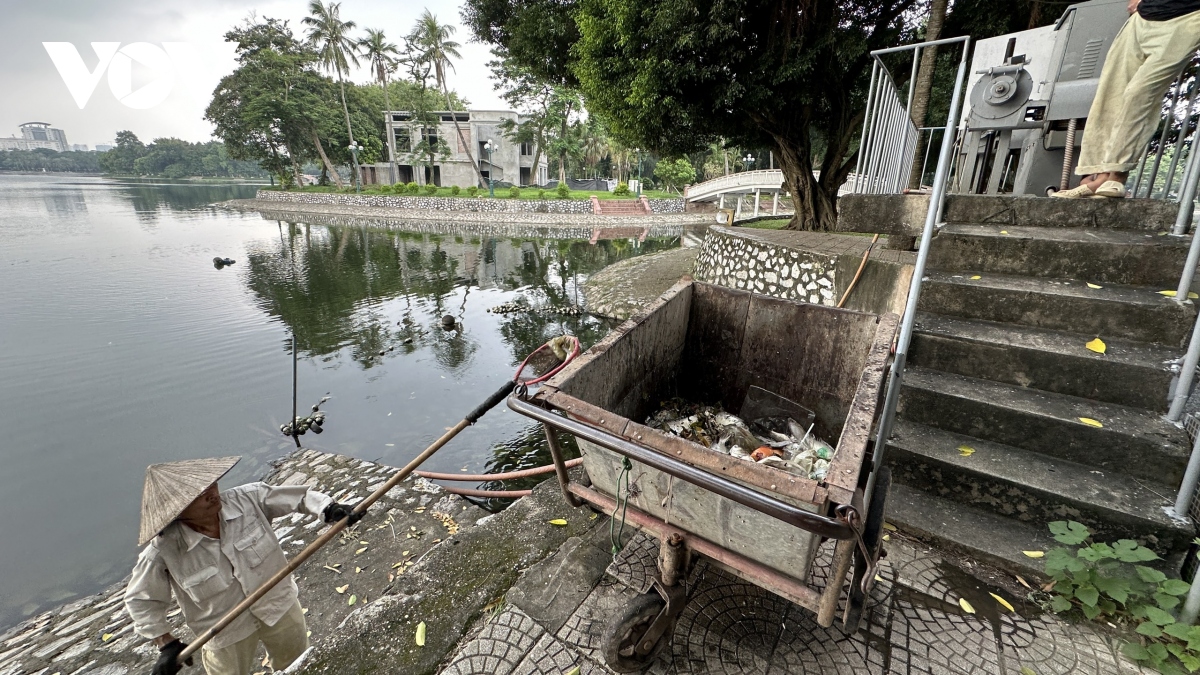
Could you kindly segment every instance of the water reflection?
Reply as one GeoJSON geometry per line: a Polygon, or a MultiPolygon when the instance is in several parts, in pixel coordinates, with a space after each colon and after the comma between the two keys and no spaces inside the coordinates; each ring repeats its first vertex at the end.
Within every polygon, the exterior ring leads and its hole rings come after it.
{"type": "Polygon", "coordinates": [[[461,326],[472,290],[495,289],[518,292],[517,299],[531,309],[501,318],[500,333],[515,362],[555,335],[572,332],[587,346],[599,339],[612,325],[595,317],[559,315],[555,310],[578,305],[580,286],[590,274],[631,255],[669,248],[677,242],[670,240],[607,240],[592,244],[585,240],[503,239],[397,231],[377,228],[278,222],[279,241],[250,251],[248,283],[263,311],[282,320],[295,333],[299,349],[318,359],[348,347],[352,358],[365,369],[380,365],[390,353],[410,353],[422,347],[431,348],[439,364],[451,372],[465,368],[480,347],[469,330],[442,328],[442,316],[451,315],[461,326]],[[381,306],[396,299],[403,303],[400,321],[389,319],[381,306]]]}
{"type": "Polygon", "coordinates": [[[118,194],[128,201],[138,215],[139,220],[148,221],[156,221],[162,211],[187,211],[209,207],[213,203],[234,199],[254,197],[259,185],[224,183],[211,183],[146,181],[125,179],[117,183],[118,194]]]}

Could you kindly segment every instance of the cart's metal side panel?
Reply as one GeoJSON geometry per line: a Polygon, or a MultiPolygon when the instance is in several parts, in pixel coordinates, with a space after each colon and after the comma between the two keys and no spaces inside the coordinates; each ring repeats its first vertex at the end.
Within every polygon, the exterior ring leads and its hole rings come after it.
{"type": "Polygon", "coordinates": [[[751,293],[697,282],[693,286],[692,306],[686,339],[685,362],[678,377],[680,395],[687,399],[712,402],[719,401],[725,409],[737,412],[743,401],[729,385],[737,381],[742,358],[742,348],[747,314],[750,304],[751,293]]]}
{"type": "MultiPolygon", "coordinates": [[[[769,517],[696,486],[635,462],[629,476],[629,504],[669,524],[675,525],[803,582],[807,581],[819,538],[809,532],[769,517]]],[[[579,446],[583,455],[585,468],[594,488],[603,494],[617,495],[617,479],[622,470],[622,456],[586,441],[580,440],[579,446]]],[[[816,513],[817,505],[791,500],[787,500],[802,508],[816,513]]]]}
{"type": "Polygon", "coordinates": [[[552,387],[624,417],[637,419],[643,415],[648,407],[657,406],[659,394],[672,382],[679,367],[687,330],[693,290],[691,281],[678,284],[641,314],[627,322],[595,348],[583,355],[548,383],[552,387]]]}

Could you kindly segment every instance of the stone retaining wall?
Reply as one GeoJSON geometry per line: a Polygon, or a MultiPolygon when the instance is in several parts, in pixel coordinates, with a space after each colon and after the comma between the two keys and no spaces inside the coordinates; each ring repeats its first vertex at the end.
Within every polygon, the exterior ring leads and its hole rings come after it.
{"type": "MultiPolygon", "coordinates": [[[[713,226],[709,230],[695,264],[693,275],[697,280],[755,292],[788,300],[835,306],[852,281],[871,240],[867,237],[830,233],[760,230],[713,226]]],[[[902,312],[915,260],[915,253],[886,249],[880,243],[873,248],[859,281],[847,301],[846,308],[877,313],[902,312]]]]}
{"type": "MultiPolygon", "coordinates": [[[[592,200],[556,199],[538,200],[453,197],[401,196],[370,194],[291,192],[275,190],[258,190],[256,200],[310,204],[354,206],[369,206],[440,211],[557,213],[562,214],[593,214],[592,200]]],[[[653,214],[684,213],[683,199],[648,199],[653,214]]]]}

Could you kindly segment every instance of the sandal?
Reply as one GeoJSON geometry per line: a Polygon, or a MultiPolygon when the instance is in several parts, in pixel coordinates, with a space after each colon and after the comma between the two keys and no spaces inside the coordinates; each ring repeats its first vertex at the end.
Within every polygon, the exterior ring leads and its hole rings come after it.
{"type": "Polygon", "coordinates": [[[1126,198],[1126,189],[1124,183],[1113,180],[1104,182],[1095,192],[1096,195],[1107,198],[1126,198]]]}
{"type": "Polygon", "coordinates": [[[1054,192],[1050,196],[1054,198],[1071,199],[1089,199],[1100,197],[1095,193],[1085,184],[1081,184],[1078,186],[1068,190],[1062,190],[1054,192]]]}

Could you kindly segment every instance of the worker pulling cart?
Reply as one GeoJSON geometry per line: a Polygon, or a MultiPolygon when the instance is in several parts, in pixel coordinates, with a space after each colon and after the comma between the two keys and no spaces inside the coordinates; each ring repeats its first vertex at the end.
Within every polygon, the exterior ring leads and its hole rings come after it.
{"type": "Polygon", "coordinates": [[[881,551],[883,517],[889,481],[886,466],[873,470],[871,434],[877,419],[898,318],[781,300],[684,279],[636,317],[570,363],[535,392],[519,386],[508,407],[543,424],[564,495],[573,506],[591,505],[659,539],[658,577],[611,627],[603,650],[609,667],[624,673],[643,668],[663,647],[687,599],[680,581],[694,554],[814,612],[823,628],[833,625],[844,587],[847,595],[841,622],[850,631],[858,626],[881,551]],[[716,450],[642,424],[661,402],[676,396],[715,404],[744,418],[773,413],[794,417],[810,416],[806,425],[824,439],[836,439],[828,467],[819,480],[716,450]],[[569,479],[558,433],[571,433],[578,441],[589,484],[569,479]],[[810,581],[819,544],[824,540],[835,540],[833,557],[820,590],[810,581]]]}

